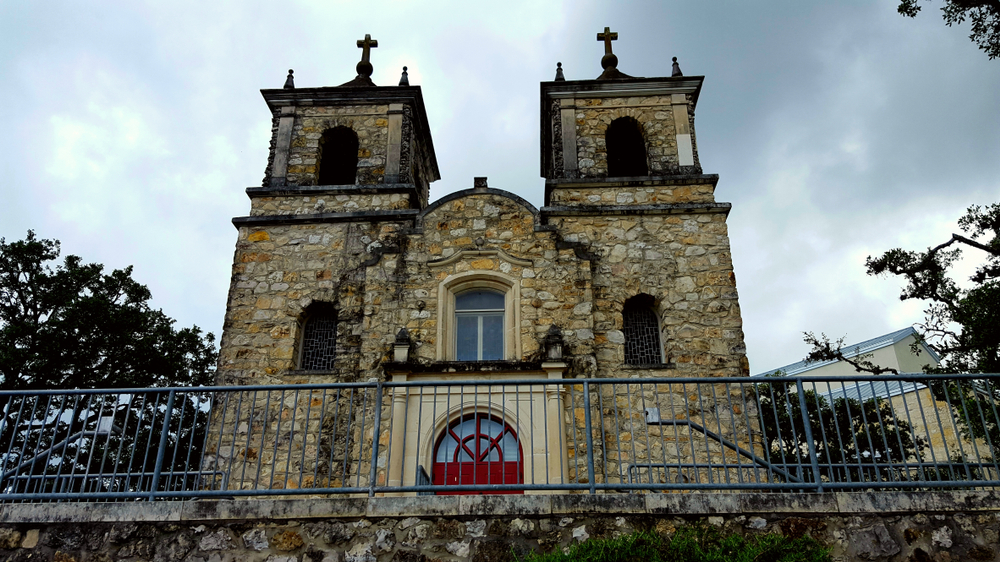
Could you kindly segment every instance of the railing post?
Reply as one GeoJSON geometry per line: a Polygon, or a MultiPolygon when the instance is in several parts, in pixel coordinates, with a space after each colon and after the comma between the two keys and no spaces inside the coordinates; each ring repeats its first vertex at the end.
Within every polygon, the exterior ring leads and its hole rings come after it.
{"type": "Polygon", "coordinates": [[[372,454],[369,481],[369,497],[374,497],[377,474],[377,461],[379,449],[379,438],[381,429],[382,391],[382,382],[376,383],[375,410],[375,418],[373,422],[373,433],[372,454]]]}
{"type": "Polygon", "coordinates": [[[804,431],[815,481],[818,492],[822,493],[824,491],[820,474],[818,460],[806,403],[804,393],[804,389],[801,378],[797,378],[796,381],[798,398],[803,420],[804,431]]]}
{"type": "Polygon", "coordinates": [[[595,471],[594,464],[593,441],[592,427],[590,405],[589,386],[589,382],[585,381],[583,385],[585,416],[585,425],[587,449],[587,454],[588,474],[590,485],[590,494],[596,494],[595,471]]]}
{"type": "Polygon", "coordinates": [[[160,438],[150,493],[148,499],[151,501],[155,500],[158,485],[162,470],[162,465],[166,450],[166,446],[169,433],[169,425],[172,414],[176,390],[169,391],[160,438]]]}

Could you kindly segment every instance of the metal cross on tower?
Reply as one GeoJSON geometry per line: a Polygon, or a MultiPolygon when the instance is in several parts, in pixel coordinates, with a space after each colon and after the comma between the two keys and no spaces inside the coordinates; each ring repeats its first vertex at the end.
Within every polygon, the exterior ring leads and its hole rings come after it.
{"type": "MultiPolygon", "coordinates": [[[[605,47],[605,55],[612,54],[612,46],[611,42],[618,39],[618,32],[611,32],[609,27],[605,27],[603,33],[597,33],[597,41],[604,41],[605,47]]],[[[360,47],[360,41],[359,44],[360,47]]]]}

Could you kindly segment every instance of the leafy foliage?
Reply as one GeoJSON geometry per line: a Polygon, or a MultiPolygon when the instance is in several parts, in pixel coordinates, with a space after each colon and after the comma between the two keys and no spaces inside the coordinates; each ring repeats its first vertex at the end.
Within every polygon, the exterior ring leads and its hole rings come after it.
{"type": "Polygon", "coordinates": [[[643,531],[608,539],[593,539],[574,545],[566,552],[558,551],[545,554],[535,553],[525,558],[524,562],[628,562],[636,560],[651,562],[748,562],[764,560],[776,562],[828,562],[830,558],[827,550],[809,537],[792,539],[780,535],[770,534],[745,537],[737,535],[724,536],[714,527],[692,526],[679,528],[672,538],[666,539],[657,534],[643,531]]]}
{"type": "Polygon", "coordinates": [[[203,334],[198,327],[175,329],[173,320],[149,305],[149,289],[131,278],[131,267],[105,274],[100,264],[85,264],[78,256],[68,255],[61,264],[53,265],[60,252],[58,241],[39,239],[30,231],[24,240],[8,243],[0,238],[0,390],[15,390],[53,388],[116,388],[206,384],[211,382],[217,355],[212,334],[203,334]]]}
{"type": "MultiPolygon", "coordinates": [[[[967,18],[970,22],[972,32],[969,37],[976,45],[988,55],[991,60],[1000,56],[1000,1],[994,0],[945,0],[944,5],[941,9],[943,17],[947,25],[962,24],[967,18]]],[[[900,14],[907,17],[915,17],[922,8],[916,0],[901,0],[897,9],[900,14]]]]}
{"type": "Polygon", "coordinates": [[[820,469],[819,477],[824,481],[857,482],[884,480],[893,481],[908,477],[885,464],[917,461],[928,444],[922,437],[915,437],[910,424],[897,417],[889,400],[871,399],[863,402],[849,398],[837,398],[832,404],[813,390],[804,390],[806,410],[802,411],[794,383],[785,382],[776,377],[774,381],[757,385],[757,391],[762,433],[767,456],[772,464],[782,465],[794,476],[804,482],[813,482],[808,441],[804,429],[806,415],[812,430],[813,444],[820,469]]]}

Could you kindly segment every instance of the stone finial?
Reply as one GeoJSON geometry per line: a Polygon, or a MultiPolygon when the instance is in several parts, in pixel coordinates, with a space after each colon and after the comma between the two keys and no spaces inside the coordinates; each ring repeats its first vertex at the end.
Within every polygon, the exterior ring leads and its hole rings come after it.
{"type": "Polygon", "coordinates": [[[284,89],[295,89],[293,73],[293,69],[289,69],[287,77],[285,82],[283,86],[284,89]]]}
{"type": "Polygon", "coordinates": [[[395,362],[404,363],[408,361],[409,357],[409,352],[411,343],[411,339],[407,329],[404,327],[399,330],[396,336],[393,346],[393,358],[395,362]]]}
{"type": "Polygon", "coordinates": [[[407,70],[407,66],[403,66],[403,68],[400,80],[397,86],[409,86],[408,75],[407,70]]]}
{"type": "Polygon", "coordinates": [[[479,190],[484,190],[488,188],[487,181],[487,177],[474,177],[474,189],[479,190]]]}
{"type": "Polygon", "coordinates": [[[555,78],[554,80],[557,81],[565,81],[565,79],[563,71],[561,62],[557,62],[557,66],[555,78]]]}
{"type": "Polygon", "coordinates": [[[365,39],[357,41],[357,47],[363,49],[362,59],[356,67],[357,72],[359,77],[370,78],[374,69],[370,61],[370,48],[378,48],[378,41],[371,39],[371,34],[365,34],[365,39]]]}
{"type": "Polygon", "coordinates": [[[681,70],[677,61],[677,57],[672,57],[673,64],[672,65],[672,71],[671,76],[683,76],[681,70]]]}
{"type": "Polygon", "coordinates": [[[550,361],[561,361],[563,357],[562,351],[564,342],[563,338],[562,331],[556,324],[552,324],[547,332],[545,339],[546,359],[550,361]]]}

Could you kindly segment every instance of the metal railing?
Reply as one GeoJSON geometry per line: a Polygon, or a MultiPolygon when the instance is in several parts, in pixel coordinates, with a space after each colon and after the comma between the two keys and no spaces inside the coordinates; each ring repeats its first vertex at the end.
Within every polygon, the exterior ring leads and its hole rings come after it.
{"type": "Polygon", "coordinates": [[[983,488],[1000,486],[1000,375],[901,375],[832,377],[513,380],[426,381],[156,389],[0,392],[0,502],[32,502],[64,500],[111,501],[288,495],[599,492],[712,490],[823,491],[839,489],[983,488]]]}

